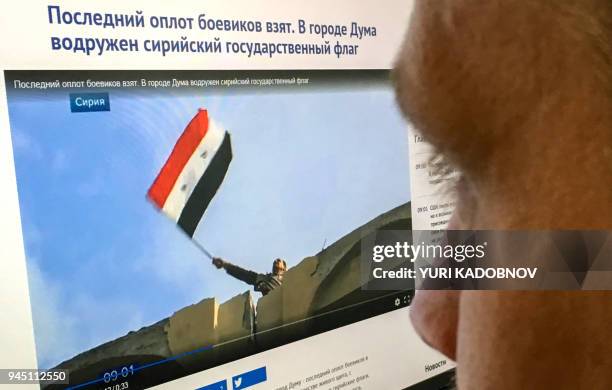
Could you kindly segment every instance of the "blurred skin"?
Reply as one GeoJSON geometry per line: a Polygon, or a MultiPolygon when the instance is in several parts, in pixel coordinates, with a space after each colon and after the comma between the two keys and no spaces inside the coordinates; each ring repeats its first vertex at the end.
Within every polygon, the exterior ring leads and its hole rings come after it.
{"type": "MultiPolygon", "coordinates": [[[[451,221],[453,229],[612,229],[612,201],[612,3],[608,0],[487,0],[417,0],[407,36],[394,72],[398,101],[408,120],[463,174],[457,189],[458,208],[451,221]]],[[[610,389],[612,383],[612,292],[480,292],[422,291],[417,294],[410,313],[413,323],[426,342],[457,361],[459,389],[610,389]]]]}
{"type": "Polygon", "coordinates": [[[284,260],[280,259],[276,259],[273,264],[273,268],[272,273],[280,278],[282,278],[286,270],[286,263],[284,260]]]}

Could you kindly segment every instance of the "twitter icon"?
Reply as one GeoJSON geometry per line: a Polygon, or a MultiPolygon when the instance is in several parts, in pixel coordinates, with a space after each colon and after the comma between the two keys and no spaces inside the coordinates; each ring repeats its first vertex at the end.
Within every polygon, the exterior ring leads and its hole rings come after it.
{"type": "Polygon", "coordinates": [[[238,390],[245,389],[264,382],[267,380],[267,376],[266,367],[263,367],[232,377],[233,390],[238,390]]]}

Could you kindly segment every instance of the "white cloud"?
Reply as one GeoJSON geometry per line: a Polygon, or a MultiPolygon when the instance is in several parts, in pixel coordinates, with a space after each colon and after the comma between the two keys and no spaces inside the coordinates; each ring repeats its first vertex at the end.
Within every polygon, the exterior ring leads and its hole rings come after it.
{"type": "Polygon", "coordinates": [[[78,293],[71,291],[69,285],[63,285],[54,282],[42,272],[36,259],[30,258],[28,262],[28,269],[30,293],[33,315],[36,346],[40,368],[50,368],[80,353],[122,336],[131,331],[150,324],[146,322],[145,317],[139,307],[125,300],[107,299],[97,299],[86,293],[78,293]]]}
{"type": "Polygon", "coordinates": [[[79,183],[76,188],[76,193],[81,196],[87,198],[94,197],[100,195],[100,194],[104,188],[104,183],[101,177],[96,175],[90,178],[89,180],[79,183]]]}
{"type": "MultiPolygon", "coordinates": [[[[240,282],[235,280],[213,266],[210,261],[172,221],[168,220],[161,228],[150,232],[151,239],[145,254],[133,263],[133,272],[145,272],[153,276],[161,282],[170,286],[182,296],[184,300],[176,305],[177,310],[186,305],[192,304],[209,297],[215,297],[221,302],[239,293],[246,291],[250,287],[240,282]]],[[[156,218],[166,218],[162,215],[157,215],[156,218]]]]}
{"type": "Polygon", "coordinates": [[[13,128],[11,133],[14,150],[15,154],[20,154],[31,159],[36,160],[41,160],[44,156],[43,150],[39,143],[35,139],[28,135],[26,133],[15,128],[13,128]]]}
{"type": "Polygon", "coordinates": [[[60,150],[56,150],[53,155],[52,159],[51,160],[51,167],[52,169],[56,174],[64,171],[68,164],[68,160],[67,155],[64,151],[60,150]]]}
{"type": "Polygon", "coordinates": [[[77,318],[70,316],[63,305],[61,287],[46,278],[39,266],[36,258],[28,258],[28,268],[29,286],[37,353],[40,368],[47,368],[69,357],[77,351],[77,343],[74,336],[76,328],[77,318]]]}

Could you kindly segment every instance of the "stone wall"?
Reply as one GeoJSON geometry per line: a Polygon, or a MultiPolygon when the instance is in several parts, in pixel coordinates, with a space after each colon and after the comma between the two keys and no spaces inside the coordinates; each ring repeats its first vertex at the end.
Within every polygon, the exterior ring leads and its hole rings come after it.
{"type": "Polygon", "coordinates": [[[286,272],[282,286],[260,299],[255,310],[251,293],[248,291],[221,304],[214,298],[208,298],[178,311],[168,318],[83,353],[59,365],[75,374],[75,380],[82,377],[99,375],[112,364],[144,364],[173,356],[188,354],[178,359],[176,367],[187,370],[223,362],[252,351],[274,347],[286,340],[292,340],[298,335],[308,334],[305,318],[319,316],[331,307],[350,304],[364,298],[361,293],[360,253],[362,237],[379,229],[411,229],[410,202],[378,217],[343,237],[316,255],[303,260],[286,272]],[[209,351],[192,355],[187,353],[211,345],[217,346],[209,351]]]}

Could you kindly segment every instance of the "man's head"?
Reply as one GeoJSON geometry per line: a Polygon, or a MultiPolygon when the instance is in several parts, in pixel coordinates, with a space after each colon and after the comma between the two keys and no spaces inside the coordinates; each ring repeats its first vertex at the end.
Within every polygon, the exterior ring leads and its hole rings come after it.
{"type": "MultiPolygon", "coordinates": [[[[458,202],[453,221],[456,229],[609,229],[612,223],[612,187],[609,182],[612,175],[612,2],[605,0],[416,0],[410,26],[394,72],[398,103],[411,123],[463,177],[457,187],[458,202]]],[[[464,323],[463,336],[467,341],[472,334],[467,331],[474,323],[458,318],[459,296],[453,293],[422,291],[417,294],[410,313],[414,324],[428,342],[453,357],[455,352],[458,323],[464,323]]],[[[482,295],[464,291],[461,311],[484,307],[482,295]]],[[[474,327],[475,340],[482,328],[474,327]]],[[[490,294],[494,298],[503,301],[503,296],[490,294]]],[[[471,344],[463,353],[476,349],[471,344]]],[[[512,302],[525,301],[525,295],[512,302]]]]}
{"type": "Polygon", "coordinates": [[[287,266],[285,261],[282,259],[278,258],[274,260],[272,270],[273,275],[280,277],[282,277],[286,270],[287,270],[287,266]]]}

